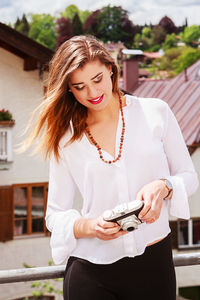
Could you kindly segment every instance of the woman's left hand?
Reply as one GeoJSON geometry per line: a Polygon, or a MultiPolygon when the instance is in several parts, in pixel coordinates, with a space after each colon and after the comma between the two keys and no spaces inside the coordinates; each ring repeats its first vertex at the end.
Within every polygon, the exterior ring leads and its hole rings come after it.
{"type": "Polygon", "coordinates": [[[154,222],[159,218],[162,206],[164,199],[168,193],[168,191],[166,187],[164,182],[161,180],[157,180],[145,185],[138,193],[136,199],[144,201],[144,206],[142,210],[139,215],[139,218],[144,222],[148,224],[150,224],[154,222]]]}

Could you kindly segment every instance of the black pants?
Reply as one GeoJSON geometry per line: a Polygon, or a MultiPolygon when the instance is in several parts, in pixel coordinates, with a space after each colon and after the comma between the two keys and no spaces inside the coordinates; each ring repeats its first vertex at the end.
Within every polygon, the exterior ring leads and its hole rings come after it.
{"type": "Polygon", "coordinates": [[[175,273],[173,264],[170,240],[170,236],[168,236],[158,243],[146,248],[144,254],[133,258],[127,257],[123,258],[116,262],[111,264],[94,264],[86,260],[74,257],[70,257],[65,272],[63,291],[65,300],[148,300],[176,300],[176,284],[175,273]]]}

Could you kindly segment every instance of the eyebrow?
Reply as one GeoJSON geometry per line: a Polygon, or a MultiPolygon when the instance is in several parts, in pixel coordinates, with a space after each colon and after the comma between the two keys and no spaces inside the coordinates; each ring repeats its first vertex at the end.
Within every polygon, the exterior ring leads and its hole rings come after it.
{"type": "MultiPolygon", "coordinates": [[[[91,78],[91,80],[93,80],[100,75],[104,74],[102,73],[104,72],[99,72],[98,74],[91,78]]],[[[81,82],[77,83],[72,83],[72,87],[73,86],[84,84],[84,82],[81,82]]]]}

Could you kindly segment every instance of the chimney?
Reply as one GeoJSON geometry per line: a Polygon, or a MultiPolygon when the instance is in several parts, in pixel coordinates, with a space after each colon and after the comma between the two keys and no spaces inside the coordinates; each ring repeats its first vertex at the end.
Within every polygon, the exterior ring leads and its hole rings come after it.
{"type": "Polygon", "coordinates": [[[187,72],[187,68],[185,68],[184,71],[184,79],[186,83],[188,80],[187,72]]]}
{"type": "Polygon", "coordinates": [[[123,61],[123,89],[128,92],[132,93],[137,87],[138,86],[139,72],[138,63],[138,59],[134,58],[136,59],[130,58],[132,59],[127,59],[123,61]]]}

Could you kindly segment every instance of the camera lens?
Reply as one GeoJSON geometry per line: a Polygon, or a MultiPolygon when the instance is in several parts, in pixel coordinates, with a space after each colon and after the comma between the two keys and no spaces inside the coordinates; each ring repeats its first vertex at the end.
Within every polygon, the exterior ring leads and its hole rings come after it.
{"type": "Polygon", "coordinates": [[[135,228],[133,227],[128,227],[127,230],[129,232],[133,231],[135,228]]]}

